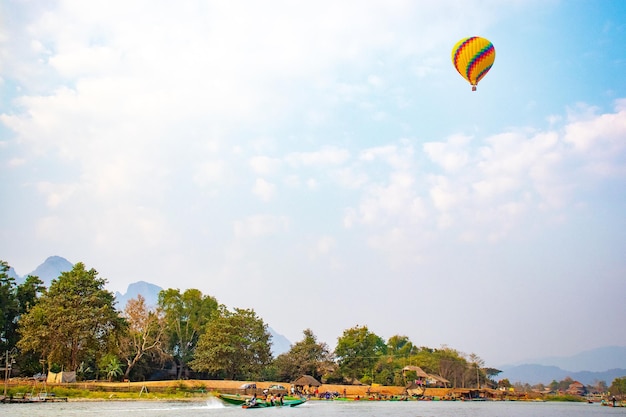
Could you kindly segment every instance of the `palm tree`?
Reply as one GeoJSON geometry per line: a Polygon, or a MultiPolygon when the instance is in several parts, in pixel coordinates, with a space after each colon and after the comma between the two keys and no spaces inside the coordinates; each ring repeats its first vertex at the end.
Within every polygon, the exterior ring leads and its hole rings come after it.
{"type": "Polygon", "coordinates": [[[119,361],[117,357],[112,357],[110,361],[107,365],[105,369],[108,380],[110,382],[114,379],[112,378],[118,377],[123,374],[122,364],[119,361]]]}

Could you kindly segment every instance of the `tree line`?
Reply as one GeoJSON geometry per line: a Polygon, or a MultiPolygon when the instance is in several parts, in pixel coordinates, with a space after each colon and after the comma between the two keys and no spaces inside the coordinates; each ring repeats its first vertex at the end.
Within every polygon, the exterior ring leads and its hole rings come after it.
{"type": "Polygon", "coordinates": [[[419,347],[402,335],[394,335],[386,341],[365,327],[358,325],[343,332],[333,349],[319,340],[310,329],[303,330],[303,338],[292,345],[289,351],[274,357],[271,352],[271,337],[266,323],[251,309],[229,309],[214,298],[196,289],[167,289],[159,292],[157,306],[148,306],[142,296],[129,300],[122,311],[117,311],[113,293],[105,289],[106,280],[80,262],[70,271],[64,272],[46,288],[38,277],[29,276],[19,285],[8,275],[9,265],[0,260],[0,352],[7,352],[15,362],[13,373],[28,376],[49,371],[75,371],[79,379],[139,380],[177,378],[292,381],[305,373],[327,383],[341,383],[359,381],[366,384],[403,385],[416,378],[415,371],[402,371],[408,365],[418,366],[428,373],[438,375],[450,381],[453,387],[497,386],[493,379],[501,371],[484,366],[484,361],[475,354],[467,355],[445,346],[439,348],[419,347]]]}

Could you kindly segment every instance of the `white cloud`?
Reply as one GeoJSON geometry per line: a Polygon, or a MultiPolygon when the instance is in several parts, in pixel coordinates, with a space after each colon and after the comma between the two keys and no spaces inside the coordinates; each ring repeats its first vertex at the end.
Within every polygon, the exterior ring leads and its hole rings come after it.
{"type": "Polygon", "coordinates": [[[319,186],[319,182],[314,178],[309,178],[306,183],[308,188],[311,189],[317,189],[319,186]]]}
{"type": "Polygon", "coordinates": [[[285,216],[262,215],[260,214],[247,217],[241,220],[234,221],[233,228],[235,238],[242,239],[258,238],[284,232],[289,229],[289,221],[285,216]]]}
{"type": "Polygon", "coordinates": [[[584,160],[584,169],[589,173],[596,175],[612,177],[623,177],[626,173],[624,165],[626,158],[626,112],[622,101],[616,101],[616,112],[598,115],[586,113],[580,118],[572,118],[571,122],[565,127],[564,142],[573,146],[574,151],[584,160]]]}
{"type": "Polygon", "coordinates": [[[336,239],[331,236],[323,236],[318,238],[309,252],[309,259],[316,259],[322,256],[328,255],[332,251],[336,245],[336,239]]]}
{"type": "Polygon", "coordinates": [[[430,194],[434,207],[438,210],[445,212],[457,209],[463,205],[464,201],[467,197],[467,193],[462,182],[451,181],[451,180],[444,176],[434,176],[431,178],[432,186],[430,189],[430,194]]]}
{"type": "Polygon", "coordinates": [[[423,149],[432,161],[440,165],[447,171],[456,171],[463,168],[469,162],[469,156],[467,152],[467,146],[471,139],[471,137],[460,135],[451,137],[445,142],[430,142],[423,145],[423,149]]]}
{"type": "Polygon", "coordinates": [[[15,157],[17,158],[11,158],[8,162],[8,166],[11,167],[17,167],[25,164],[27,159],[15,157]]]}
{"type": "Polygon", "coordinates": [[[368,175],[364,172],[354,168],[346,167],[335,171],[335,179],[339,185],[346,188],[357,189],[361,187],[367,183],[368,179],[368,175]]]}
{"type": "Polygon", "coordinates": [[[213,161],[208,161],[202,163],[196,167],[195,172],[193,176],[193,179],[200,187],[212,184],[219,184],[224,177],[226,171],[225,168],[225,162],[220,160],[213,161]]]}
{"type": "Polygon", "coordinates": [[[276,191],[276,187],[274,184],[267,181],[261,178],[257,178],[254,185],[253,192],[258,197],[263,201],[268,201],[272,199],[276,191]]]}
{"type": "Polygon", "coordinates": [[[370,162],[382,162],[390,168],[394,170],[407,170],[411,169],[413,164],[415,163],[413,159],[414,152],[413,148],[408,141],[401,139],[397,145],[388,145],[365,149],[360,153],[359,158],[361,161],[370,162]]]}
{"type": "Polygon", "coordinates": [[[345,209],[343,221],[346,229],[361,225],[372,232],[372,245],[381,248],[394,236],[400,236],[397,232],[386,237],[378,233],[378,229],[400,226],[422,231],[438,229],[445,230],[465,242],[497,242],[524,231],[525,225],[536,224],[539,220],[547,222],[561,222],[571,206],[578,206],[594,188],[593,184],[608,175],[624,179],[626,154],[626,115],[617,108],[615,113],[593,115],[585,110],[583,120],[571,118],[560,130],[512,130],[482,138],[454,135],[440,142],[430,142],[423,145],[424,154],[443,168],[441,173],[430,172],[427,167],[408,163],[412,158],[403,158],[404,152],[393,146],[388,146],[363,150],[359,157],[362,164],[347,173],[363,172],[358,189],[363,190],[359,203],[345,209]],[[384,176],[371,177],[373,170],[363,167],[385,160],[384,176]]]}
{"type": "Polygon", "coordinates": [[[286,159],[287,163],[294,167],[307,166],[311,166],[318,167],[328,165],[338,165],[344,163],[350,156],[349,150],[332,147],[325,147],[319,151],[305,152],[296,152],[288,154],[285,159],[286,159]]]}
{"type": "Polygon", "coordinates": [[[46,205],[50,208],[54,209],[65,203],[76,193],[76,185],[70,184],[56,184],[49,182],[40,182],[37,186],[38,191],[46,196],[46,205]]]}
{"type": "Polygon", "coordinates": [[[265,156],[253,156],[249,161],[251,168],[254,173],[258,175],[267,175],[275,173],[278,168],[280,164],[280,160],[276,158],[272,158],[265,156]]]}

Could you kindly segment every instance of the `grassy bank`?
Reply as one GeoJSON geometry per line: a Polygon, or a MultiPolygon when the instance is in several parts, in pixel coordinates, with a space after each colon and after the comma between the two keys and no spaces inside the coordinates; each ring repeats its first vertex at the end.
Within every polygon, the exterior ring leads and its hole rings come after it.
{"type": "Polygon", "coordinates": [[[28,396],[37,396],[43,393],[50,396],[72,400],[189,400],[206,398],[210,394],[206,386],[199,384],[190,384],[179,381],[170,381],[166,384],[160,383],[156,384],[144,383],[105,383],[91,382],[72,384],[12,384],[7,391],[7,396],[19,397],[28,396]]]}
{"type": "Polygon", "coordinates": [[[566,402],[585,402],[588,401],[584,398],[579,396],[569,395],[549,395],[545,397],[546,402],[547,401],[566,402]]]}

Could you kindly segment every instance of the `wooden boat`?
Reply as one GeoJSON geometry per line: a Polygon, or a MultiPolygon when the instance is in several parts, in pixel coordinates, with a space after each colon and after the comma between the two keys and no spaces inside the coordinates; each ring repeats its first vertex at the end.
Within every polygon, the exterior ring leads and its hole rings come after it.
{"type": "Polygon", "coordinates": [[[303,399],[288,400],[284,400],[281,404],[278,400],[273,403],[267,401],[259,400],[253,403],[249,402],[242,404],[242,408],[248,409],[257,408],[280,407],[295,407],[304,403],[307,400],[302,398],[303,399]]]}
{"type": "Polygon", "coordinates": [[[65,397],[58,397],[51,395],[47,395],[46,393],[42,393],[35,396],[29,395],[24,395],[4,397],[0,397],[0,403],[28,403],[51,402],[67,402],[69,398],[65,397]]]}
{"type": "Polygon", "coordinates": [[[219,393],[217,396],[218,398],[227,403],[233,405],[242,405],[251,400],[252,396],[248,395],[230,394],[219,393]]]}

